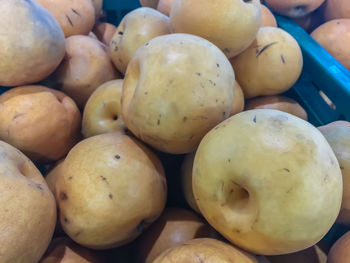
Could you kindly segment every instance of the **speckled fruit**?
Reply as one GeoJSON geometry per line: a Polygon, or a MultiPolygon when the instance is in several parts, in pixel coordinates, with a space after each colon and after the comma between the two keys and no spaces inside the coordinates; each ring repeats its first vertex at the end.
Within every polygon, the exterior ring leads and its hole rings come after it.
{"type": "Polygon", "coordinates": [[[65,232],[76,242],[86,247],[98,249],[104,249],[121,246],[134,240],[153,222],[159,217],[162,212],[166,202],[167,190],[166,182],[162,165],[155,155],[137,140],[120,133],[109,133],[91,137],[80,142],[69,152],[63,164],[62,175],[57,178],[55,194],[60,213],[60,221],[65,232]]]}
{"type": "Polygon", "coordinates": [[[283,30],[275,27],[261,27],[255,40],[246,50],[231,60],[231,62],[235,71],[237,80],[241,86],[246,98],[250,98],[263,95],[274,95],[282,93],[286,91],[292,87],[298,79],[302,71],[303,65],[303,59],[301,50],[296,40],[290,34],[283,30]]]}
{"type": "Polygon", "coordinates": [[[213,227],[231,242],[248,251],[262,255],[277,255],[290,253],[305,249],[317,243],[329,230],[334,223],[340,210],[343,189],[341,170],[335,155],[328,143],[320,131],[309,123],[290,114],[274,110],[258,109],[243,112],[235,115],[218,125],[205,136],[201,142],[196,153],[193,169],[193,189],[196,202],[202,214],[213,227]]]}

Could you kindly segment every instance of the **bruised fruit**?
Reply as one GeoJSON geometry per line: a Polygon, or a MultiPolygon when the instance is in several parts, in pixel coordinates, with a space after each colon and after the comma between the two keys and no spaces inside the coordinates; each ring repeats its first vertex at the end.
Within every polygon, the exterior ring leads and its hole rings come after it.
{"type": "Polygon", "coordinates": [[[130,61],[137,49],[138,49],[148,41],[158,36],[169,34],[171,33],[169,18],[161,13],[151,8],[144,7],[133,10],[124,17],[117,29],[117,31],[113,36],[110,45],[110,51],[113,62],[118,69],[124,74],[130,61]]]}
{"type": "Polygon", "coordinates": [[[167,193],[167,186],[162,165],[155,155],[137,140],[120,133],[109,133],[91,137],[80,142],[71,150],[65,159],[62,169],[62,175],[57,178],[55,193],[59,208],[60,221],[65,232],[76,242],[88,248],[103,249],[121,246],[134,240],[153,222],[160,216],[165,205],[167,193]]]}
{"type": "Polygon", "coordinates": [[[292,87],[298,79],[302,71],[303,65],[303,59],[301,50],[296,40],[288,33],[281,29],[273,27],[261,27],[255,40],[244,52],[230,60],[235,71],[237,80],[241,86],[246,98],[250,98],[263,95],[274,95],[282,93],[286,91],[292,87]]]}
{"type": "Polygon", "coordinates": [[[121,116],[121,100],[123,80],[112,80],[101,85],[90,97],[84,109],[82,124],[82,132],[85,138],[104,133],[119,131],[125,131],[125,126],[121,116]]]}
{"type": "Polygon", "coordinates": [[[261,24],[261,3],[257,0],[251,0],[247,1],[237,0],[221,0],[220,3],[214,1],[192,0],[178,0],[173,3],[170,14],[171,23],[175,33],[186,33],[199,36],[208,40],[220,48],[228,58],[235,56],[247,48],[253,41],[261,24]]]}
{"type": "Polygon", "coordinates": [[[7,91],[0,96],[0,139],[5,141],[14,146],[23,152],[34,161],[45,162],[56,161],[64,157],[77,141],[79,137],[81,116],[79,111],[74,101],[63,93],[43,86],[22,86],[7,91]]]}
{"type": "Polygon", "coordinates": [[[137,137],[159,150],[170,153],[186,153],[194,151],[202,138],[211,128],[230,116],[232,110],[234,81],[235,81],[233,69],[225,55],[214,45],[202,38],[193,35],[183,34],[172,34],[154,38],[136,52],[128,67],[123,85],[122,106],[122,117],[128,129],[137,137]]]}
{"type": "Polygon", "coordinates": [[[213,227],[226,238],[234,244],[250,252],[262,255],[277,255],[290,253],[305,249],[315,244],[322,239],[334,223],[340,210],[342,195],[342,175],[337,159],[328,143],[320,131],[309,123],[290,114],[275,110],[263,109],[257,109],[243,112],[235,115],[224,121],[209,132],[202,140],[197,150],[193,168],[193,190],[196,202],[202,214],[213,227]]]}
{"type": "Polygon", "coordinates": [[[151,263],[166,249],[177,246],[184,242],[195,238],[216,237],[217,235],[216,231],[212,228],[201,218],[194,213],[188,210],[179,208],[166,208],[160,218],[138,239],[135,251],[137,255],[137,263],[151,263]]]}
{"type": "Polygon", "coordinates": [[[1,190],[0,203],[1,210],[0,217],[0,228],[2,231],[2,236],[0,239],[0,262],[5,263],[34,263],[39,261],[49,244],[54,231],[56,220],[56,209],[55,200],[44,179],[33,163],[23,154],[19,150],[4,142],[0,141],[0,192],[1,190]]]}
{"type": "Polygon", "coordinates": [[[0,28],[0,58],[0,86],[17,86],[41,81],[54,71],[64,57],[65,42],[64,35],[59,25],[51,14],[39,5],[36,1],[28,0],[2,0],[0,7],[2,25],[0,28]]]}

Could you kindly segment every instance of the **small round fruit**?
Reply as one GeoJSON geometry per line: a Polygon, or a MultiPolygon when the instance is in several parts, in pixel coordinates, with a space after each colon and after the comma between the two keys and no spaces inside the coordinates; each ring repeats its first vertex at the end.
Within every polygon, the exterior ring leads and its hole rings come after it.
{"type": "Polygon", "coordinates": [[[85,138],[100,134],[111,132],[120,131],[124,131],[125,127],[124,123],[121,117],[121,100],[123,80],[113,80],[103,84],[97,89],[94,92],[90,97],[85,106],[83,115],[82,126],[82,133],[85,138]]]}
{"type": "Polygon", "coordinates": [[[277,255],[290,253],[305,249],[317,243],[329,230],[335,221],[340,210],[342,194],[342,181],[341,172],[337,159],[328,143],[320,131],[309,123],[290,114],[275,110],[263,109],[257,109],[243,112],[233,116],[217,126],[206,135],[201,142],[196,153],[193,169],[193,191],[198,206],[202,214],[215,229],[234,244],[250,252],[262,255],[277,255]]]}
{"type": "Polygon", "coordinates": [[[59,25],[52,15],[35,1],[31,0],[2,0],[0,7],[1,18],[0,35],[0,86],[16,86],[34,83],[42,80],[52,73],[57,67],[64,57],[65,43],[64,35],[59,25]]]}
{"type": "Polygon", "coordinates": [[[113,36],[117,30],[117,27],[112,24],[108,23],[97,23],[94,28],[93,31],[95,34],[98,40],[105,44],[105,45],[109,46],[113,36]]]}
{"type": "Polygon", "coordinates": [[[318,8],[326,0],[272,0],[265,0],[266,4],[274,11],[279,14],[290,17],[294,18],[301,17],[305,16],[318,8]]]}
{"type": "Polygon", "coordinates": [[[332,20],[323,24],[313,31],[311,34],[312,37],[337,60],[345,67],[350,71],[350,50],[348,47],[350,44],[350,34],[348,33],[350,30],[350,19],[338,19],[336,20],[332,20]]]}
{"type": "Polygon", "coordinates": [[[181,177],[182,189],[186,200],[190,207],[195,211],[200,214],[200,211],[197,205],[193,194],[192,183],[192,173],[193,165],[195,154],[195,152],[186,155],[181,167],[181,177]]]}
{"type": "Polygon", "coordinates": [[[94,6],[91,0],[62,0],[58,1],[48,0],[36,0],[53,15],[60,25],[63,31],[66,38],[73,35],[86,35],[90,32],[94,25],[95,21],[95,11],[94,6]]]}
{"type": "Polygon", "coordinates": [[[245,110],[260,109],[273,109],[278,110],[289,113],[298,117],[302,119],[307,120],[307,114],[305,110],[301,107],[299,103],[294,100],[293,99],[282,96],[266,96],[264,97],[259,97],[251,99],[246,102],[245,110]]]}
{"type": "Polygon", "coordinates": [[[261,27],[268,27],[266,26],[273,27],[277,27],[277,22],[273,14],[265,5],[261,4],[262,18],[261,27]]]}
{"type": "Polygon", "coordinates": [[[94,252],[83,247],[82,247],[75,243],[70,239],[66,237],[62,237],[58,238],[54,238],[48,249],[43,257],[38,263],[100,263],[102,262],[94,252]]]}
{"type": "Polygon", "coordinates": [[[0,262],[8,263],[17,262],[38,262],[48,247],[54,231],[56,220],[56,206],[54,197],[48,188],[43,177],[33,163],[23,154],[19,150],[4,142],[0,141],[0,205],[1,209],[0,218],[0,227],[2,232],[0,240],[0,262]]]}
{"type": "Polygon", "coordinates": [[[228,263],[234,262],[241,263],[258,263],[257,259],[253,256],[241,250],[223,242],[215,239],[203,238],[199,238],[188,241],[178,246],[164,251],[153,263],[191,263],[206,262],[215,263],[213,262],[228,263]]]}
{"type": "Polygon", "coordinates": [[[197,238],[216,237],[217,235],[216,231],[209,226],[204,220],[189,210],[177,208],[166,208],[160,218],[138,239],[135,251],[137,255],[137,263],[151,263],[165,250],[179,245],[184,242],[197,238]]]}
{"type": "Polygon", "coordinates": [[[282,93],[286,91],[292,87],[298,79],[302,71],[303,65],[303,59],[301,50],[296,40],[288,33],[281,29],[273,27],[261,27],[255,41],[246,50],[236,57],[230,60],[235,71],[237,80],[240,84],[246,98],[250,98],[263,95],[274,95],[282,93]]]}
{"type": "Polygon", "coordinates": [[[236,80],[234,88],[233,103],[232,109],[231,116],[243,111],[244,109],[245,104],[245,100],[242,88],[241,87],[237,81],[236,80]]]}
{"type": "Polygon", "coordinates": [[[73,100],[60,91],[55,90],[42,86],[22,86],[7,91],[0,96],[0,139],[5,141],[22,151],[30,158],[34,161],[45,162],[56,161],[64,157],[77,141],[79,136],[81,116],[79,110],[73,100]]]}
{"type": "Polygon", "coordinates": [[[350,232],[346,232],[340,239],[339,238],[329,251],[327,263],[348,263],[350,256],[350,232]]]}
{"type": "Polygon", "coordinates": [[[257,33],[261,23],[261,3],[257,0],[251,0],[247,1],[237,0],[221,0],[220,3],[214,1],[192,0],[178,0],[173,3],[170,14],[171,23],[175,33],[186,33],[196,35],[205,38],[220,48],[228,58],[235,56],[247,48],[253,41],[257,33]]]}
{"type": "Polygon", "coordinates": [[[328,21],[336,19],[340,19],[345,18],[350,19],[350,1],[346,0],[326,0],[322,8],[322,13],[323,11],[325,21],[328,21]]]}
{"type": "Polygon", "coordinates": [[[110,45],[110,50],[112,61],[121,73],[125,73],[128,65],[135,52],[148,41],[158,36],[169,34],[171,33],[170,21],[168,17],[156,10],[146,7],[142,7],[132,11],[125,16],[118,27],[116,32],[113,36],[110,45]]]}
{"type": "Polygon", "coordinates": [[[65,58],[53,75],[51,75],[47,81],[48,86],[60,89],[72,98],[80,108],[83,108],[86,102],[95,89],[104,83],[110,80],[121,78],[120,74],[116,70],[107,51],[105,46],[99,41],[87,36],[76,35],[78,36],[72,36],[66,39],[66,54],[65,58]]]}
{"type": "Polygon", "coordinates": [[[159,217],[165,206],[167,191],[166,181],[161,163],[153,153],[135,139],[121,133],[109,133],[91,137],[80,142],[69,152],[63,164],[62,173],[57,180],[55,193],[59,208],[61,225],[66,233],[76,242],[86,247],[96,249],[104,249],[121,246],[134,240],[153,222],[159,217]]]}
{"type": "Polygon", "coordinates": [[[136,52],[128,67],[123,85],[122,106],[122,117],[129,130],[139,138],[159,150],[170,153],[186,153],[194,151],[202,138],[212,127],[229,117],[232,111],[234,79],[234,72],[227,58],[216,46],[204,39],[193,35],[185,34],[172,34],[154,38],[136,52]]]}
{"type": "Polygon", "coordinates": [[[336,121],[324,126],[319,127],[319,129],[325,137],[332,148],[338,160],[342,172],[343,180],[343,197],[341,210],[337,220],[337,222],[346,225],[350,225],[350,122],[342,121],[336,121]]]}

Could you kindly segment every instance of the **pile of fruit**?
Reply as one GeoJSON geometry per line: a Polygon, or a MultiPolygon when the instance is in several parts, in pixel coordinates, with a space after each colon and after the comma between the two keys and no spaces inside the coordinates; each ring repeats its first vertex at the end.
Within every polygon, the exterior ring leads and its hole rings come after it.
{"type": "MultiPolygon", "coordinates": [[[[0,263],[85,263],[131,262],[142,263],[289,263],[347,263],[350,257],[350,232],[345,234],[331,249],[321,240],[335,223],[350,225],[350,122],[339,121],[317,128],[308,122],[307,112],[296,101],[282,95],[294,85],[302,73],[303,59],[299,45],[289,33],[278,28],[272,12],[258,0],[144,0],[141,7],[127,14],[118,26],[102,22],[102,0],[1,0],[0,61],[0,152],[0,263]]],[[[323,1],[272,1],[265,1],[274,11],[291,16],[304,16],[319,7],[323,1]]],[[[346,2],[327,0],[330,6],[346,2]]],[[[321,38],[328,34],[320,31],[321,38]]]]}

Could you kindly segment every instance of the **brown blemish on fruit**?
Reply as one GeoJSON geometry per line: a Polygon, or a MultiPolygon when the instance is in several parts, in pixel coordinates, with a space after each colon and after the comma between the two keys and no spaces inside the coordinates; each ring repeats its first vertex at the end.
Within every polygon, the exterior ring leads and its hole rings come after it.
{"type": "Polygon", "coordinates": [[[76,15],[81,16],[75,9],[71,8],[72,12],[74,12],[76,15]]]}
{"type": "Polygon", "coordinates": [[[65,217],[64,216],[64,220],[63,220],[65,224],[69,224],[69,220],[65,217]]]}
{"type": "Polygon", "coordinates": [[[60,200],[64,201],[68,199],[68,197],[66,193],[64,192],[60,192],[59,197],[60,200]]]}
{"type": "Polygon", "coordinates": [[[272,46],[278,43],[279,42],[273,42],[271,43],[266,45],[258,52],[256,57],[258,57],[265,51],[272,46]]]}
{"type": "Polygon", "coordinates": [[[113,195],[111,194],[109,194],[109,198],[112,199],[113,199],[113,195]]]}
{"type": "Polygon", "coordinates": [[[115,155],[116,160],[117,159],[120,159],[121,157],[121,156],[117,154],[118,155],[115,155]]]}
{"type": "Polygon", "coordinates": [[[198,76],[201,76],[201,73],[200,72],[196,72],[197,77],[198,76]]]}
{"type": "Polygon", "coordinates": [[[40,184],[36,184],[36,188],[42,191],[43,189],[42,185],[40,184]]]}
{"type": "Polygon", "coordinates": [[[183,122],[186,122],[188,118],[185,116],[183,118],[183,122]]]}
{"type": "Polygon", "coordinates": [[[17,114],[13,117],[13,121],[14,120],[20,117],[25,115],[25,113],[19,113],[21,114],[17,114]]]}
{"type": "Polygon", "coordinates": [[[283,170],[289,173],[291,171],[287,168],[283,168],[283,170]]]}
{"type": "Polygon", "coordinates": [[[74,27],[73,23],[72,22],[72,21],[68,15],[66,15],[66,17],[71,26],[74,27]]]}
{"type": "Polygon", "coordinates": [[[279,56],[281,57],[281,60],[283,64],[287,64],[286,63],[285,59],[283,55],[279,56]]]}
{"type": "Polygon", "coordinates": [[[202,257],[197,254],[195,254],[195,256],[199,261],[201,263],[205,263],[202,257]]]}

